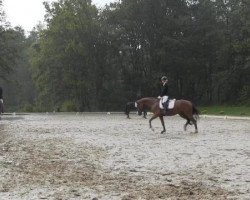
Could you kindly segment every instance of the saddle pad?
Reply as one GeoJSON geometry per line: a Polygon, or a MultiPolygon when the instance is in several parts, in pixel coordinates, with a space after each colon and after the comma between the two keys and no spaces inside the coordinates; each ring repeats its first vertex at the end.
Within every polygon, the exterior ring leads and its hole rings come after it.
{"type": "Polygon", "coordinates": [[[160,109],[164,109],[163,104],[164,103],[168,100],[168,96],[164,96],[160,98],[160,100],[159,105],[160,109]]]}
{"type": "MultiPolygon", "coordinates": [[[[174,107],[174,106],[176,99],[171,99],[170,101],[169,99],[168,109],[173,109],[174,107]]],[[[163,104],[165,101],[164,102],[162,98],[159,103],[159,105],[160,109],[164,109],[163,104]]]]}
{"type": "Polygon", "coordinates": [[[160,98],[160,100],[159,105],[160,109],[164,109],[163,104],[164,103],[168,100],[168,96],[164,96],[160,98]]]}
{"type": "Polygon", "coordinates": [[[176,99],[172,99],[169,101],[168,108],[169,109],[173,109],[174,107],[174,106],[176,99]]]}
{"type": "Polygon", "coordinates": [[[159,102],[159,105],[160,109],[164,109],[162,102],[162,98],[159,102]]]}

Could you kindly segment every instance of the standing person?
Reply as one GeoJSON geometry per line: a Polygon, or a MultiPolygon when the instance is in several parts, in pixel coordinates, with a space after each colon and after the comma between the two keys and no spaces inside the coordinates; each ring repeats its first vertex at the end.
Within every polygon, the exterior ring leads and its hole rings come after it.
{"type": "Polygon", "coordinates": [[[169,99],[168,88],[168,80],[166,76],[163,76],[161,79],[162,84],[161,93],[159,97],[157,98],[163,98],[163,101],[165,101],[163,104],[164,109],[164,113],[165,115],[167,114],[168,106],[169,99]]]}
{"type": "Polygon", "coordinates": [[[0,89],[0,114],[3,113],[3,91],[1,86],[0,89]]]}

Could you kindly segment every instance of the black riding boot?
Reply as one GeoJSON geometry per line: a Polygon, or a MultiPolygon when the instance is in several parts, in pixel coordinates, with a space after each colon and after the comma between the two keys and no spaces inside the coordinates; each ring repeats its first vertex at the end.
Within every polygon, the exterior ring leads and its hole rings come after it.
{"type": "Polygon", "coordinates": [[[165,114],[163,115],[167,115],[168,107],[168,105],[169,101],[167,100],[163,105],[164,109],[163,113],[165,114]]]}

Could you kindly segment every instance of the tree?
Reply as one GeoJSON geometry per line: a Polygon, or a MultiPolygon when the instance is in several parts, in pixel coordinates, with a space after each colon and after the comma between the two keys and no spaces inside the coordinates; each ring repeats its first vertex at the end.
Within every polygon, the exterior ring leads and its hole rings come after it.
{"type": "Polygon", "coordinates": [[[33,63],[34,77],[40,93],[39,100],[42,106],[47,106],[47,109],[52,109],[55,107],[60,107],[64,101],[73,101],[78,109],[82,110],[87,108],[91,110],[91,106],[96,107],[95,97],[98,85],[96,74],[96,63],[95,58],[97,32],[98,26],[96,21],[97,17],[97,9],[93,6],[92,6],[90,1],[72,0],[67,0],[63,1],[55,2],[50,6],[48,3],[44,3],[47,10],[47,15],[46,19],[49,27],[39,33],[39,39],[33,47],[32,62],[33,63]],[[95,104],[89,104],[92,100],[95,104]]]}
{"type": "Polygon", "coordinates": [[[14,45],[13,41],[14,41],[14,31],[8,28],[8,23],[7,23],[5,18],[5,14],[2,8],[2,1],[0,0],[0,78],[6,78],[6,75],[10,73],[12,70],[13,61],[16,54],[16,50],[13,45],[14,45]]]}
{"type": "Polygon", "coordinates": [[[172,97],[188,99],[200,104],[246,102],[249,92],[249,49],[249,3],[245,1],[227,0],[191,0],[125,0],[111,4],[103,10],[98,11],[91,1],[69,0],[61,0],[51,4],[45,3],[47,26],[36,31],[30,54],[32,63],[33,75],[39,94],[37,103],[46,110],[50,110],[62,107],[71,107],[80,110],[100,110],[121,109],[124,102],[134,100],[139,96],[158,96],[160,79],[161,75],[167,75],[170,80],[170,93],[172,97]]]}

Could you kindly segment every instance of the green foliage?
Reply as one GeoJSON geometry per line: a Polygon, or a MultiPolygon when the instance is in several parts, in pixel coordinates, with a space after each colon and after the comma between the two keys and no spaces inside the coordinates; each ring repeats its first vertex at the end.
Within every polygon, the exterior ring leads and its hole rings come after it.
{"type": "Polygon", "coordinates": [[[31,112],[34,112],[35,110],[34,111],[34,106],[30,104],[26,103],[28,104],[25,104],[25,105],[21,107],[22,108],[18,110],[21,112],[29,112],[27,113],[31,112]]]}
{"type": "Polygon", "coordinates": [[[9,53],[8,56],[2,55],[4,59],[11,60],[6,62],[6,65],[10,65],[9,70],[11,71],[5,71],[5,73],[1,73],[2,75],[2,79],[0,79],[0,85],[3,89],[3,96],[5,103],[5,110],[8,111],[15,109],[19,109],[22,105],[27,104],[32,104],[35,96],[35,91],[34,84],[32,81],[31,74],[29,70],[30,65],[28,59],[28,48],[31,42],[26,39],[23,28],[17,27],[13,28],[15,29],[9,29],[5,31],[5,34],[8,34],[11,39],[11,49],[4,49],[9,52],[14,51],[14,53],[9,53]]]}
{"type": "MultiPolygon", "coordinates": [[[[9,87],[13,97],[16,93],[19,98],[13,98],[12,106],[30,103],[35,99],[35,108],[39,111],[52,111],[60,107],[65,111],[93,111],[97,110],[106,111],[122,110],[125,102],[134,100],[139,96],[159,96],[160,80],[161,75],[167,75],[169,79],[170,96],[177,98],[189,99],[198,104],[208,105],[213,104],[233,104],[238,103],[249,105],[250,65],[250,2],[241,0],[230,0],[226,1],[216,0],[198,0],[194,1],[178,0],[173,1],[159,0],[123,0],[99,10],[88,0],[61,0],[51,3],[45,3],[47,27],[39,25],[33,30],[28,38],[23,37],[21,30],[7,28],[2,25],[0,29],[4,34],[0,36],[0,73],[6,78],[8,73],[12,73],[11,81],[16,87],[9,87]],[[36,89],[28,86],[33,86],[28,68],[32,71],[32,76],[36,89]],[[10,54],[5,54],[7,48],[10,54]]],[[[226,109],[220,109],[218,113],[222,111],[228,113],[226,109]]]]}
{"type": "Polygon", "coordinates": [[[61,105],[64,100],[75,99],[76,105],[80,110],[108,110],[119,109],[125,101],[134,100],[138,96],[157,96],[159,92],[159,79],[162,74],[167,74],[170,80],[171,97],[191,99],[200,103],[221,103],[228,102],[235,103],[246,78],[245,74],[248,54],[242,51],[248,51],[242,38],[238,38],[240,31],[248,31],[247,27],[242,28],[238,26],[236,19],[244,22],[248,21],[247,4],[233,1],[226,2],[209,0],[190,2],[179,0],[175,1],[153,0],[136,1],[132,0],[124,0],[120,3],[112,4],[100,13],[88,1],[70,0],[65,0],[50,4],[46,3],[48,28],[39,32],[40,36],[33,48],[32,60],[34,77],[40,94],[38,101],[47,103],[51,109],[55,105],[61,105]]]}
{"type": "Polygon", "coordinates": [[[20,27],[12,28],[6,20],[4,12],[2,8],[2,1],[0,1],[0,85],[3,89],[3,96],[5,103],[5,111],[16,110],[23,104],[32,102],[34,97],[34,90],[33,83],[31,79],[31,75],[28,69],[29,68],[28,55],[27,48],[28,50],[29,42],[25,37],[24,30],[20,27]]]}
{"type": "Polygon", "coordinates": [[[240,93],[239,102],[240,103],[244,105],[246,105],[250,106],[250,86],[244,86],[240,93]]]}
{"type": "Polygon", "coordinates": [[[72,112],[77,111],[77,107],[75,103],[76,102],[74,102],[70,100],[66,100],[68,101],[63,102],[62,106],[60,110],[60,111],[65,112],[72,112]]]}
{"type": "Polygon", "coordinates": [[[200,110],[202,114],[206,114],[221,115],[244,116],[250,116],[250,107],[248,106],[233,106],[225,105],[222,105],[218,106],[207,106],[199,107],[199,111],[200,110]]]}

